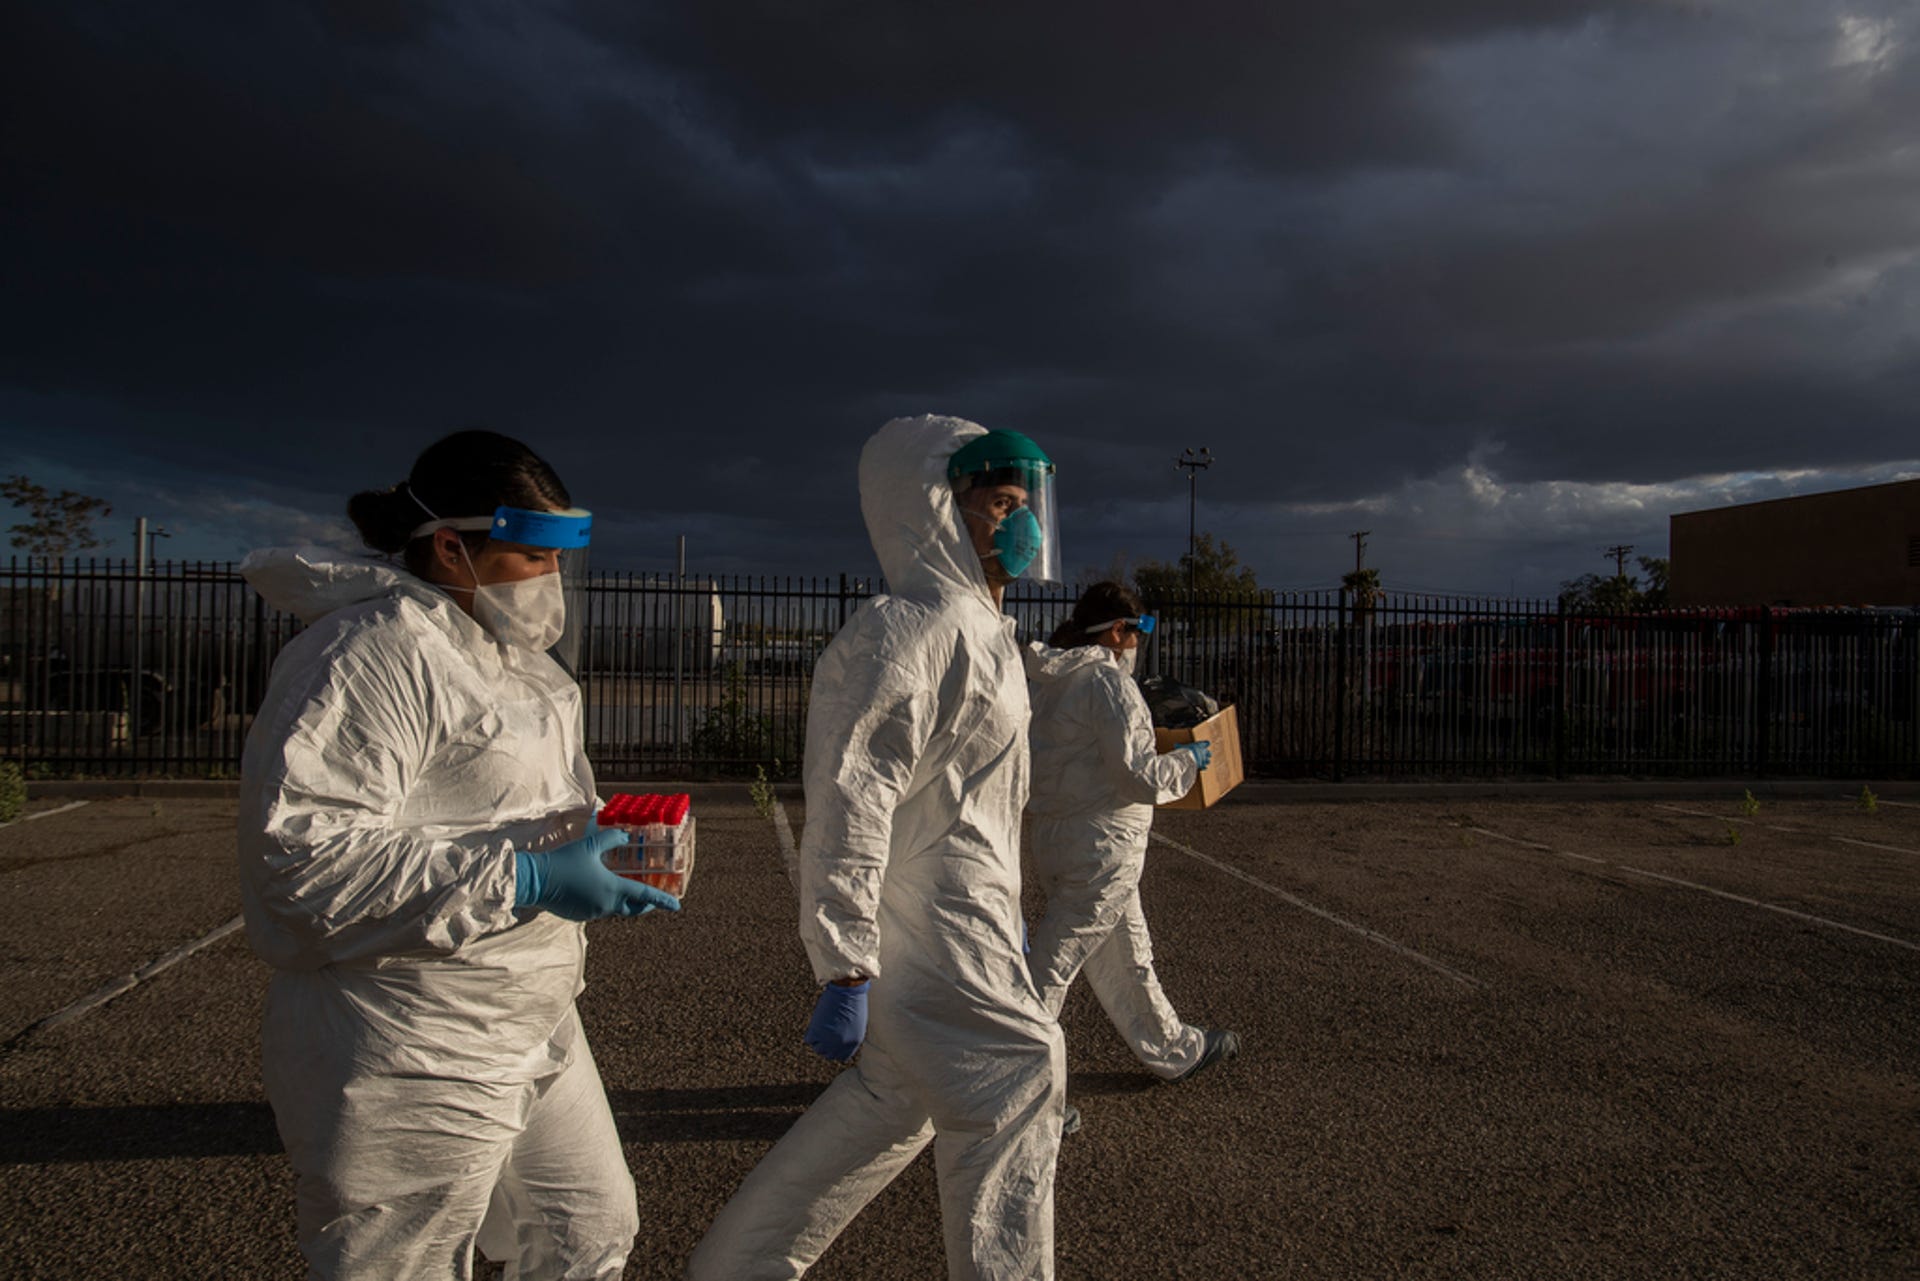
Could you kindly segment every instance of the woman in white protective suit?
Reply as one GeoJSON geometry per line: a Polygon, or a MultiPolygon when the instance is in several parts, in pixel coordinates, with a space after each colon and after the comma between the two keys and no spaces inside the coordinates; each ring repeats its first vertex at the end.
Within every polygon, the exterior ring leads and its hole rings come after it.
{"type": "Polygon", "coordinates": [[[281,653],[245,746],[238,848],[247,936],[273,970],[263,1026],[264,1082],[295,1173],[299,1242],[313,1278],[469,1278],[477,1246],[516,1278],[611,1278],[620,1275],[638,1225],[633,1183],[574,1004],[583,975],[583,920],[679,907],[674,897],[606,871],[599,854],[626,840],[620,830],[591,831],[597,795],[583,747],[579,687],[548,651],[566,631],[561,562],[586,546],[590,524],[550,468],[524,445],[489,432],[461,432],[427,448],[400,486],[354,496],[347,510],[369,545],[406,565],[309,548],[254,553],[242,573],[272,606],[296,613],[307,626],[281,653]]]}
{"type": "Polygon", "coordinates": [[[1057,1017],[1075,976],[1083,974],[1119,1033],[1148,1071],[1166,1081],[1183,1080],[1239,1052],[1238,1034],[1183,1024],[1158,984],[1139,889],[1155,805],[1185,796],[1208,761],[1207,744],[1198,742],[1158,754],[1146,703],[1132,675],[1142,632],[1152,626],[1137,595],[1119,583],[1105,582],[1089,587],[1047,645],[1027,649],[1033,717],[1030,737],[1034,778],[1030,805],[1029,850],[1047,900],[1046,913],[1032,931],[1029,963],[1036,987],[1049,1012],[1057,1017]]]}
{"type": "Polygon", "coordinates": [[[822,990],[806,1042],[829,1059],[859,1055],[759,1164],[722,1210],[690,1261],[688,1276],[716,1281],[800,1277],[855,1215],[932,1141],[951,1278],[1040,1278],[1052,1276],[1053,1176],[1063,1117],[1064,1061],[1060,1032],[1033,990],[1021,952],[1019,825],[1027,794],[1027,695],[1021,654],[1000,600],[1017,576],[1057,576],[1050,461],[1026,437],[940,416],[891,421],[867,443],[860,460],[861,507],[890,592],[866,602],[825,651],[814,673],[805,751],[806,821],[800,848],[800,933],[822,990]]]}

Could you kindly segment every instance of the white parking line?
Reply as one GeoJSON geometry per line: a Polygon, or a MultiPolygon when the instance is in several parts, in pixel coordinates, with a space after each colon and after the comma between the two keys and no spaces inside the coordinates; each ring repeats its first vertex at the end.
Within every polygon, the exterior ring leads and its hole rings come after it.
{"type": "Polygon", "coordinates": [[[137,970],[111,981],[95,991],[29,1026],[9,1040],[6,1048],[12,1048],[37,1033],[74,1020],[123,994],[191,955],[241,928],[244,918],[236,916],[208,933],[154,960],[137,970]]]}
{"type": "Polygon", "coordinates": [[[0,829],[20,823],[42,819],[79,808],[88,804],[88,800],[79,800],[47,810],[39,811],[5,823],[0,823],[0,829]]]}
{"type": "Polygon", "coordinates": [[[1248,883],[1291,905],[1338,926],[1433,970],[1454,981],[1470,988],[1486,988],[1487,984],[1409,948],[1382,934],[1347,920],[1224,862],[1155,832],[1151,834],[1153,840],[1248,883]]]}
{"type": "Polygon", "coordinates": [[[1655,803],[1654,808],[1691,816],[1732,823],[1752,824],[1769,830],[1796,835],[1814,835],[1797,829],[1762,823],[1757,820],[1747,818],[1716,814],[1710,812],[1694,810],[1663,803],[1655,803]]]}
{"type": "Polygon", "coordinates": [[[1920,851],[1903,847],[1898,847],[1874,842],[1864,841],[1846,837],[1833,836],[1836,841],[1862,847],[1911,855],[1920,855],[1920,851]]]}
{"type": "MultiPolygon", "coordinates": [[[[1920,856],[1920,850],[1863,841],[1834,834],[1757,823],[1768,830],[1809,837],[1829,836],[1834,840],[1842,843],[1887,851],[1920,856]]],[[[1744,818],[1720,815],[1664,804],[1656,804],[1655,808],[1666,810],[1676,813],[1734,823],[1743,823],[1751,821],[1744,818]]]]}
{"type": "MultiPolygon", "coordinates": [[[[1876,797],[1874,804],[1882,806],[1890,806],[1898,808],[1909,808],[1920,809],[1920,803],[1906,802],[1876,797]]],[[[1850,794],[1840,798],[1852,802],[1858,802],[1862,799],[1857,795],[1850,794]]]]}
{"type": "Polygon", "coordinates": [[[799,873],[797,863],[797,849],[788,819],[778,799],[774,798],[771,803],[773,825],[786,873],[795,891],[799,892],[799,873]]]}
{"type": "Polygon", "coordinates": [[[1554,850],[1547,846],[1513,837],[1484,828],[1470,826],[1465,829],[1514,844],[1562,856],[1576,858],[1627,873],[1683,887],[1760,909],[1887,943],[1910,950],[1920,951],[1920,944],[1892,936],[1882,934],[1698,883],[1594,857],[1554,850]]]}
{"type": "Polygon", "coordinates": [[[1678,878],[1624,865],[1618,865],[1622,871],[1684,887],[1768,911],[1851,933],[1911,950],[1920,951],[1920,944],[1866,930],[1839,922],[1678,878]]]}
{"type": "Polygon", "coordinates": [[[1554,854],[1557,856],[1595,864],[1605,864],[1605,860],[1571,851],[1557,850],[1549,846],[1519,839],[1481,827],[1469,826],[1467,830],[1499,840],[1554,854]]]}

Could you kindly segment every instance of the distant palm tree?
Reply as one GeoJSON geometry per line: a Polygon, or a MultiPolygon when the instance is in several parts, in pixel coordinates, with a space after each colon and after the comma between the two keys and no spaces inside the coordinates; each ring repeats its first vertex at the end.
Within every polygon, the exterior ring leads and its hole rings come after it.
{"type": "Polygon", "coordinates": [[[1376,603],[1384,596],[1378,569],[1368,568],[1348,572],[1341,580],[1343,589],[1350,593],[1352,600],[1353,621],[1356,626],[1364,624],[1370,616],[1376,603]]]}

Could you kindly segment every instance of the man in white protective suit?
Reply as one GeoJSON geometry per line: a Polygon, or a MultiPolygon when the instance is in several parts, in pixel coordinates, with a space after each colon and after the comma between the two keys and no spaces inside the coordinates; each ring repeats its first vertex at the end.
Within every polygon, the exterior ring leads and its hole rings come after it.
{"type": "Polygon", "coordinates": [[[1063,1118],[1064,1052],[1060,1030],[1035,993],[1021,951],[1019,830],[1028,789],[1028,705],[1023,661],[1001,599],[1015,577],[1058,577],[1051,461],[1026,437],[940,416],[894,419],[869,440],[859,461],[862,510],[890,592],[863,605],[826,650],[815,671],[805,755],[806,822],[800,850],[800,933],[822,989],[806,1042],[828,1058],[860,1060],[839,1076],[741,1184],[689,1261],[688,1276],[712,1281],[801,1277],[852,1218],[932,1140],[950,1278],[1050,1278],[1054,1171],[1063,1118]]]}

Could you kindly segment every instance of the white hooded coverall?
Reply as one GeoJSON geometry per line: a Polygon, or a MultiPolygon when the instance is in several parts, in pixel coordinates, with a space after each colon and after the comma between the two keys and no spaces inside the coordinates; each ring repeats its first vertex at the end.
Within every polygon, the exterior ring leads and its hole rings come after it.
{"type": "Polygon", "coordinates": [[[1050,1013],[1057,1017],[1075,975],[1083,974],[1116,1028],[1144,1067],[1165,1080],[1194,1068],[1204,1049],[1204,1030],[1183,1024],[1168,1003],[1153,968],[1151,942],[1138,891],[1155,804],[1178,799],[1192,788],[1199,770],[1190,752],[1158,753],[1146,700],[1111,648],[1096,645],[1060,650],[1034,645],[1025,650],[1032,698],[1031,754],[1034,781],[1029,806],[1031,855],[1047,899],[1046,913],[1032,932],[1030,964],[1035,984],[1050,1013]]]}
{"type": "Polygon", "coordinates": [[[716,1281],[799,1277],[849,1221],[932,1140],[951,1278],[1043,1278],[1052,1276],[1053,1177],[1065,1103],[1062,1035],[1032,987],[1021,951],[1019,824],[1027,793],[1027,697],[1022,658],[960,521],[946,475],[947,459],[982,428],[953,418],[925,417],[890,421],[864,448],[859,467],[863,513],[891,593],[865,603],[825,651],[814,673],[805,754],[806,820],[800,848],[801,935],[819,983],[863,973],[871,978],[868,1034],[855,1066],[844,1071],[756,1167],[720,1213],[690,1262],[688,1276],[716,1281]]]}
{"type": "Polygon", "coordinates": [[[308,626],[282,651],[245,747],[238,836],[244,915],[251,944],[273,968],[263,1027],[264,1082],[295,1172],[299,1242],[314,1278],[468,1278],[476,1244],[520,1278],[617,1278],[637,1227],[634,1186],[573,1002],[582,987],[583,928],[550,913],[515,914],[515,850],[548,848],[582,834],[595,806],[594,780],[582,746],[579,688],[548,656],[498,644],[442,591],[383,563],[312,549],[254,553],[242,571],[270,605],[296,613],[308,626]]]}

